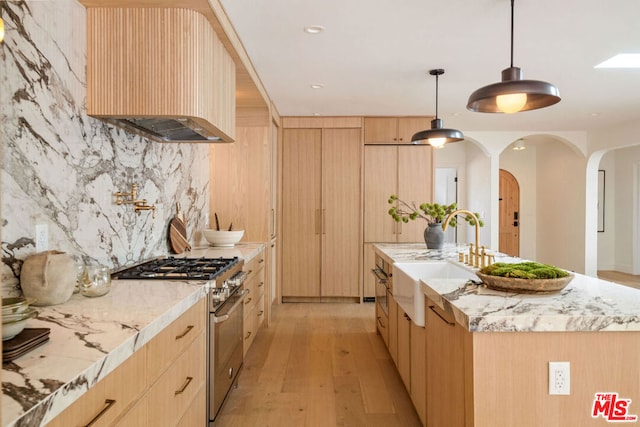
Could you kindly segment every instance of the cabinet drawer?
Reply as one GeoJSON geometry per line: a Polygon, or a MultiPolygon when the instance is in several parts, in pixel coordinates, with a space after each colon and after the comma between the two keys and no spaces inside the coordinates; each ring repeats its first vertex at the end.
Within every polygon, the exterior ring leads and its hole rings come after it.
{"type": "Polygon", "coordinates": [[[150,382],[154,381],[176,358],[180,354],[189,346],[195,337],[202,334],[205,328],[206,308],[206,299],[203,299],[188,310],[148,343],[148,365],[150,382]]]}
{"type": "Polygon", "coordinates": [[[259,271],[263,270],[265,263],[265,252],[263,249],[260,253],[243,266],[243,271],[247,272],[247,277],[246,281],[251,280],[259,271]]]}
{"type": "Polygon", "coordinates": [[[185,413],[177,426],[178,427],[187,427],[202,426],[207,416],[206,411],[206,388],[204,385],[198,393],[185,413]]]}
{"type": "Polygon", "coordinates": [[[171,366],[150,389],[147,396],[149,401],[149,426],[174,426],[181,419],[196,397],[200,396],[200,391],[205,383],[205,334],[201,333],[196,338],[191,345],[171,366]]]}
{"type": "Polygon", "coordinates": [[[379,303],[376,302],[376,322],[377,332],[381,335],[386,346],[388,347],[389,343],[388,344],[389,336],[389,319],[387,314],[385,314],[379,303]]]}
{"type": "Polygon", "coordinates": [[[147,382],[146,359],[146,348],[142,347],[121,365],[99,382],[48,424],[49,427],[66,427],[80,425],[90,425],[96,427],[112,425],[115,419],[123,413],[146,388],[147,382]]]}
{"type": "Polygon", "coordinates": [[[265,315],[265,299],[263,293],[259,299],[256,304],[254,308],[254,316],[253,316],[255,323],[254,329],[256,333],[256,335],[264,321],[265,315]]]}
{"type": "Polygon", "coordinates": [[[254,316],[255,310],[255,306],[251,305],[250,307],[245,307],[243,327],[243,355],[246,355],[247,352],[252,343],[256,333],[255,326],[254,316]]]}

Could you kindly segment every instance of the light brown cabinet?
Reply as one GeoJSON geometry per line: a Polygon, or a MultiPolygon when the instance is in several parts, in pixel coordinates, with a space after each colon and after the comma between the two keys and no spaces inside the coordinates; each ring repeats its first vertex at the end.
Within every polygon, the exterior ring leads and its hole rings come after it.
{"type": "Polygon", "coordinates": [[[248,291],[244,299],[243,339],[243,354],[245,355],[252,344],[265,318],[265,266],[266,264],[265,251],[263,250],[248,263],[243,266],[243,270],[248,273],[244,285],[244,289],[248,291]]]}
{"type": "Polygon", "coordinates": [[[388,336],[388,340],[387,347],[390,354],[395,365],[398,366],[398,316],[399,308],[392,294],[389,294],[388,299],[389,323],[388,336]]]}
{"type": "Polygon", "coordinates": [[[325,297],[360,298],[361,220],[360,201],[362,146],[360,128],[347,129],[283,129],[282,186],[282,228],[281,232],[282,258],[282,297],[286,300],[325,297]]]}
{"type": "Polygon", "coordinates": [[[234,144],[212,144],[210,148],[211,165],[210,228],[215,227],[214,212],[219,216],[221,229],[226,229],[232,222],[234,229],[244,229],[243,242],[265,242],[270,240],[272,219],[271,204],[271,146],[270,129],[265,126],[247,126],[236,128],[236,140],[234,144]]]}
{"type": "Polygon", "coordinates": [[[396,366],[404,384],[409,394],[411,390],[411,378],[412,374],[411,369],[411,340],[410,333],[412,320],[410,318],[404,311],[402,307],[398,306],[397,335],[398,353],[396,366]]]}
{"type": "Polygon", "coordinates": [[[364,205],[364,242],[424,242],[423,232],[426,226],[423,221],[412,221],[406,224],[395,222],[388,213],[390,206],[388,200],[390,195],[396,194],[405,201],[418,204],[431,201],[433,197],[433,164],[432,147],[423,145],[416,145],[404,146],[393,145],[379,146],[365,146],[364,159],[364,186],[365,190],[364,205]]]}
{"type": "Polygon", "coordinates": [[[364,117],[364,140],[365,144],[411,144],[411,137],[417,132],[430,128],[430,117],[364,117]]]}
{"type": "Polygon", "coordinates": [[[427,365],[426,354],[426,332],[425,327],[418,326],[414,322],[410,322],[410,370],[411,376],[410,395],[415,408],[423,424],[426,425],[426,369],[427,365]]]}
{"type": "Polygon", "coordinates": [[[452,314],[444,311],[427,298],[426,303],[426,318],[425,322],[426,342],[426,407],[427,425],[456,427],[465,425],[464,337],[465,331],[455,320],[452,314]]]}
{"type": "Polygon", "coordinates": [[[375,309],[376,319],[376,328],[377,332],[382,338],[388,349],[389,347],[389,317],[387,313],[385,313],[380,304],[377,302],[375,303],[376,311],[375,309]]]}
{"type": "Polygon", "coordinates": [[[77,425],[107,426],[114,425],[120,427],[148,425],[159,425],[172,426],[179,425],[184,416],[204,422],[206,418],[206,358],[206,300],[202,299],[104,378],[49,423],[50,427],[77,425]]]}

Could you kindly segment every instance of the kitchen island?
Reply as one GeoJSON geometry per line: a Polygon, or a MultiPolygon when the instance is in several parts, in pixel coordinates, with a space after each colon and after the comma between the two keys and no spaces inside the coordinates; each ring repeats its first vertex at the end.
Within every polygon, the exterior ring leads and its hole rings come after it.
{"type": "MultiPolygon", "coordinates": [[[[420,285],[425,299],[424,358],[421,362],[427,367],[425,377],[411,377],[412,382],[426,381],[426,424],[456,426],[532,426],[605,425],[616,417],[629,417],[627,421],[636,423],[640,408],[640,290],[575,273],[575,277],[562,291],[546,294],[523,294],[495,291],[464,279],[446,278],[422,278],[420,285]],[[549,393],[549,362],[570,362],[570,376],[557,378],[558,386],[568,388],[568,394],[553,395],[549,393]],[[629,399],[627,411],[623,415],[613,413],[611,399],[614,394],[621,399],[629,399]]],[[[457,253],[465,248],[449,247],[442,251],[429,251],[422,245],[376,244],[375,251],[389,262],[449,262],[471,271],[476,269],[459,264],[457,253]]],[[[497,255],[495,261],[514,262],[521,260],[497,255]]]]}
{"type": "MultiPolygon", "coordinates": [[[[66,303],[55,306],[37,307],[38,316],[27,323],[27,328],[51,328],[50,341],[9,363],[3,363],[2,426],[36,426],[45,424],[90,390],[110,373],[117,369],[174,322],[206,298],[208,281],[113,280],[110,293],[98,298],[87,298],[75,293],[66,303]]],[[[264,243],[248,243],[229,248],[198,247],[180,257],[239,257],[248,262],[264,249],[264,243]]]]}

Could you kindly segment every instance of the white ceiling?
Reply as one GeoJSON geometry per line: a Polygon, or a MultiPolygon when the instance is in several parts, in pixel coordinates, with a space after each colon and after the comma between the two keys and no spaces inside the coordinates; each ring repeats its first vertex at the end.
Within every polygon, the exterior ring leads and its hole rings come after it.
{"type": "Polygon", "coordinates": [[[464,130],[587,130],[640,119],[640,69],[593,69],[595,65],[618,53],[640,53],[640,0],[519,0],[515,2],[514,66],[522,68],[525,79],[548,81],[558,87],[562,101],[551,107],[512,115],[473,113],[466,110],[467,97],[477,88],[500,81],[502,71],[510,63],[510,0],[505,0],[232,0],[221,0],[263,83],[281,115],[435,115],[435,77],[427,75],[430,68],[445,68],[445,73],[439,80],[439,115],[446,127],[464,130]],[[302,30],[308,25],[323,25],[326,31],[318,35],[309,35],[302,30]],[[311,89],[311,84],[323,84],[323,89],[311,89]]]}

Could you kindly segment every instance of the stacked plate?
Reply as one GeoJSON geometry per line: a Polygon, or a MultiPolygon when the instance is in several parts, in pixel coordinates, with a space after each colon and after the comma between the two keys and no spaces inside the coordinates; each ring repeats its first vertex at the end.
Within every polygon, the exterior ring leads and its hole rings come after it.
{"type": "Polygon", "coordinates": [[[13,338],[21,332],[25,327],[27,321],[37,315],[37,312],[29,306],[29,302],[27,299],[20,297],[14,297],[10,298],[2,298],[2,340],[4,341],[13,338]]]}

